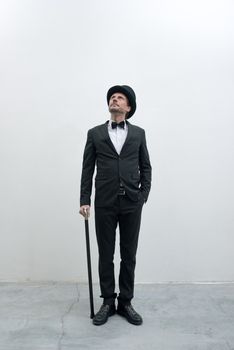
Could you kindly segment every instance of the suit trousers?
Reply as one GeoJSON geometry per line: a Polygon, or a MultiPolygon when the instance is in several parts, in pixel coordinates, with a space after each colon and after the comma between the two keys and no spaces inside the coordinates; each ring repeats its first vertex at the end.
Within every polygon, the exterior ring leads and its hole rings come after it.
{"type": "Polygon", "coordinates": [[[95,207],[95,222],[99,256],[99,277],[100,281],[101,297],[104,298],[104,303],[113,303],[117,295],[115,292],[114,257],[117,225],[119,225],[120,243],[120,255],[121,259],[119,277],[119,292],[118,301],[123,304],[128,304],[134,296],[134,281],[136,260],[136,256],[141,219],[142,208],[144,201],[141,195],[137,202],[132,201],[125,195],[118,195],[113,206],[109,207],[95,207]]]}

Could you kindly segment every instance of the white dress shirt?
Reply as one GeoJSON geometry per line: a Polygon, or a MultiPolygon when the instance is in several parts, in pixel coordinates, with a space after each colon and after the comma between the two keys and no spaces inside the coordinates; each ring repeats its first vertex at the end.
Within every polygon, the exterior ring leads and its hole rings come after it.
{"type": "Polygon", "coordinates": [[[125,121],[125,125],[124,129],[117,126],[115,129],[112,129],[111,122],[112,124],[112,120],[110,120],[108,124],[108,132],[111,140],[118,154],[120,154],[122,148],[127,136],[128,131],[128,127],[125,121]]]}

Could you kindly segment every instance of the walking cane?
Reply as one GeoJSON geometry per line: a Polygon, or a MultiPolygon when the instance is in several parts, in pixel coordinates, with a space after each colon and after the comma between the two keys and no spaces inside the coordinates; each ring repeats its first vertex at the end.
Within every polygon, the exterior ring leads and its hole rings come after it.
{"type": "Polygon", "coordinates": [[[93,319],[94,315],[94,310],[93,295],[92,280],[91,261],[90,250],[89,231],[88,214],[86,210],[85,215],[85,226],[86,242],[87,260],[88,274],[89,288],[90,306],[90,318],[93,319]]]}

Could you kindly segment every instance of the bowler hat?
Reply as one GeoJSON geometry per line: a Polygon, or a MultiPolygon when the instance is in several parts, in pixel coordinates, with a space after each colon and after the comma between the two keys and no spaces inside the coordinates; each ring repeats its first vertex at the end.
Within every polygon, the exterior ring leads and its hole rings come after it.
{"type": "Polygon", "coordinates": [[[131,109],[129,113],[128,111],[127,118],[128,119],[135,113],[136,107],[136,96],[134,91],[130,86],[124,85],[117,85],[112,87],[108,90],[107,97],[107,102],[109,106],[109,101],[112,95],[117,92],[124,94],[127,98],[131,107],[131,109]]]}

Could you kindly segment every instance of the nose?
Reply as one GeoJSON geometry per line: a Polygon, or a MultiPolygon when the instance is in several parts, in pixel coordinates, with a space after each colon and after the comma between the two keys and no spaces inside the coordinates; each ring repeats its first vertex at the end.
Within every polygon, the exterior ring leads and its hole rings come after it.
{"type": "Polygon", "coordinates": [[[110,100],[110,104],[117,104],[118,102],[117,98],[113,97],[115,98],[113,98],[110,100]]]}

